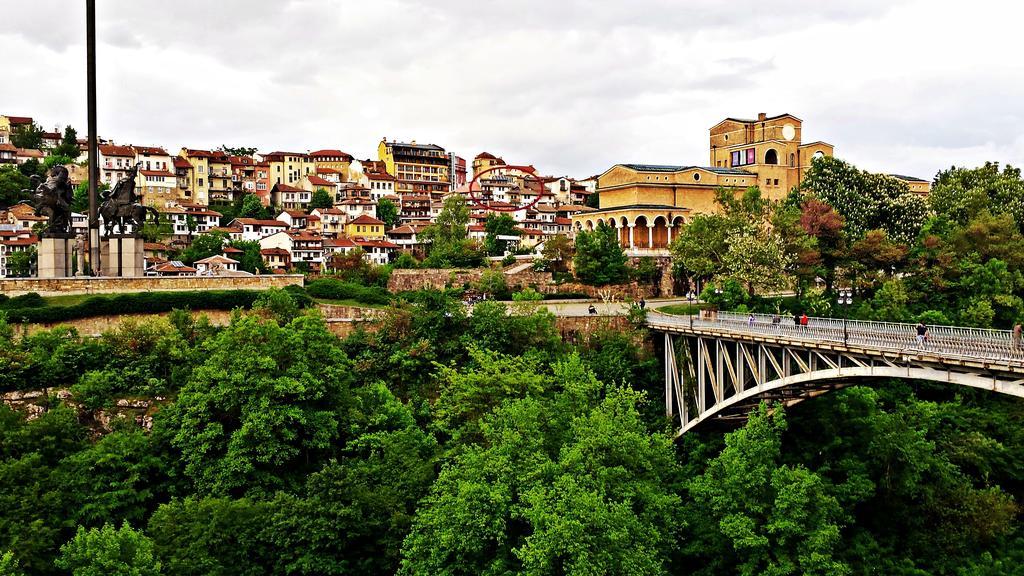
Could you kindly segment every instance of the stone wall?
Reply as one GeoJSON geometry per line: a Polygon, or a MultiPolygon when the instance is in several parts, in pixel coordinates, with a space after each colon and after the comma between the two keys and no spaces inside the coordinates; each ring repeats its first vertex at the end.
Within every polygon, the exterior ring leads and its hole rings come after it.
{"type": "Polygon", "coordinates": [[[69,294],[96,294],[151,291],[228,290],[246,289],[251,290],[263,290],[271,288],[283,288],[290,285],[303,286],[303,275],[256,275],[240,277],[143,277],[126,278],[106,277],[82,277],[45,279],[35,278],[0,278],[0,293],[11,297],[33,292],[46,296],[69,294]]]}
{"type": "Polygon", "coordinates": [[[26,414],[28,420],[34,419],[46,412],[59,400],[76,411],[81,422],[90,428],[95,436],[111,432],[113,420],[127,419],[146,430],[151,429],[155,412],[168,401],[165,397],[147,398],[126,398],[116,399],[110,407],[89,411],[73,400],[69,389],[61,389],[14,391],[0,394],[0,401],[12,409],[26,414]]]}
{"type": "MultiPolygon", "coordinates": [[[[89,336],[96,336],[118,327],[122,322],[130,320],[140,322],[165,317],[166,313],[145,314],[105,315],[70,320],[54,323],[25,324],[24,329],[29,335],[61,325],[75,328],[79,334],[89,336]]],[[[318,304],[317,308],[328,322],[363,322],[377,318],[382,313],[379,309],[318,304]]],[[[226,310],[192,310],[193,317],[205,316],[209,319],[210,323],[216,326],[226,326],[230,321],[231,312],[226,310]]]]}
{"type": "Polygon", "coordinates": [[[626,316],[574,316],[572,317],[557,317],[556,326],[564,342],[572,344],[582,344],[586,336],[596,331],[609,329],[619,331],[632,329],[626,316]]]}

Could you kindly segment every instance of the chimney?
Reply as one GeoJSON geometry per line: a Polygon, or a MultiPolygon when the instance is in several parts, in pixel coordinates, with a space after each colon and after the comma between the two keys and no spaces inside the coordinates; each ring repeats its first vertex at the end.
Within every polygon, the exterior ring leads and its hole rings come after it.
{"type": "Polygon", "coordinates": [[[763,113],[758,113],[758,121],[765,121],[767,117],[766,114],[766,113],[761,112],[763,113]]]}

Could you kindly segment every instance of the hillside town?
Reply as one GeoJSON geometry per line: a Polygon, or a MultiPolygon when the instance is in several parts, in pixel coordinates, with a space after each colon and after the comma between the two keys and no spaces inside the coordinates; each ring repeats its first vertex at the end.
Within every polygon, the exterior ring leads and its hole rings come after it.
{"type": "MultiPolygon", "coordinates": [[[[381,139],[375,159],[358,159],[340,149],[259,152],[250,148],[206,150],[184,147],[175,153],[163,147],[98,139],[99,186],[105,191],[132,176],[139,202],[159,213],[159,226],[144,232],[147,276],[239,275],[296,271],[316,274],[330,266],[331,258],[358,254],[368,263],[385,266],[405,253],[420,261],[426,256],[430,239],[423,232],[437,221],[449,199],[461,199],[469,209],[465,236],[483,246],[489,235],[500,240],[500,250],[487,253],[493,259],[539,256],[553,237],[572,239],[576,231],[611,226],[629,256],[666,256],[674,233],[695,214],[714,212],[717,189],[745,190],[756,185],[769,200],[781,200],[799,183],[815,158],[833,155],[833,145],[820,141],[803,142],[801,120],[790,114],[760,114],[754,119],[725,118],[710,129],[708,165],[617,164],[600,175],[585,177],[543,175],[531,164],[515,164],[483,150],[471,162],[439,145],[381,139]],[[197,238],[216,233],[223,249],[196,259],[184,257],[197,238]],[[259,260],[243,263],[241,242],[258,247],[259,260]],[[488,231],[487,221],[504,215],[507,225],[488,231]]],[[[88,175],[86,141],[69,126],[64,133],[43,131],[32,117],[0,115],[0,164],[15,167],[24,175],[44,175],[55,163],[67,166],[72,184],[84,190],[88,175]],[[18,142],[35,142],[36,148],[18,147],[18,142]]],[[[0,276],[28,275],[44,218],[28,203],[13,203],[0,213],[0,276]]],[[[891,174],[894,183],[917,195],[928,194],[928,180],[891,174]]],[[[72,229],[87,238],[88,219],[84,205],[72,213],[72,229]]]]}

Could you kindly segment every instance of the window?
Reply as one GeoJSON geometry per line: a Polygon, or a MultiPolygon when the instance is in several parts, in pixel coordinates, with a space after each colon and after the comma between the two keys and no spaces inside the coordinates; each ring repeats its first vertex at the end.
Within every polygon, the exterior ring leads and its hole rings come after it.
{"type": "Polygon", "coordinates": [[[764,163],[773,165],[778,164],[778,152],[774,149],[769,149],[765,154],[765,158],[764,163]]]}
{"type": "Polygon", "coordinates": [[[778,179],[774,179],[774,186],[778,186],[779,185],[779,181],[778,179]]]}
{"type": "Polygon", "coordinates": [[[795,154],[791,153],[790,155],[789,164],[790,167],[795,167],[795,154]]]}
{"type": "Polygon", "coordinates": [[[205,173],[205,168],[203,165],[199,165],[198,168],[198,173],[202,174],[205,173]]]}
{"type": "Polygon", "coordinates": [[[203,187],[204,185],[204,180],[201,178],[199,178],[198,181],[198,185],[199,187],[203,187]]]}

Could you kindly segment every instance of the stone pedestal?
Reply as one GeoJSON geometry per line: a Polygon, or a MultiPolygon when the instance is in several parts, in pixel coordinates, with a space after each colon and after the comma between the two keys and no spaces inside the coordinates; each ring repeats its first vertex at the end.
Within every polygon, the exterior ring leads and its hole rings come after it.
{"type": "Polygon", "coordinates": [[[45,235],[40,240],[40,244],[37,253],[37,269],[39,278],[60,278],[72,276],[73,264],[73,253],[74,239],[73,235],[45,235]]]}
{"type": "Polygon", "coordinates": [[[101,253],[100,257],[102,268],[102,276],[109,277],[140,277],[145,275],[144,242],[142,238],[134,235],[125,234],[123,235],[113,235],[101,240],[101,253]]]}

